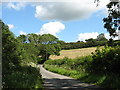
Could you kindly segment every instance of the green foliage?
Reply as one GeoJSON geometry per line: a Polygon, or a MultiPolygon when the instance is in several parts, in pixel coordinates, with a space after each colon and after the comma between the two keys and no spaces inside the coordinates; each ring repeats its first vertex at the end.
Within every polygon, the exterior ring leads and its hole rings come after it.
{"type": "Polygon", "coordinates": [[[39,70],[34,67],[26,66],[28,62],[36,62],[37,55],[35,54],[38,54],[38,51],[34,44],[30,44],[24,43],[26,39],[26,36],[24,35],[22,35],[17,38],[15,38],[14,34],[10,31],[7,25],[5,25],[1,20],[0,22],[0,26],[2,23],[2,45],[3,43],[2,52],[2,82],[3,88],[42,88],[41,82],[42,84],[41,76],[39,72],[39,70]]]}
{"type": "Polygon", "coordinates": [[[21,42],[21,43],[25,43],[27,38],[27,36],[25,35],[21,35],[17,37],[17,40],[21,42]]]}
{"type": "Polygon", "coordinates": [[[17,52],[18,48],[17,45],[19,45],[19,44],[15,38],[14,37],[13,33],[9,31],[9,29],[7,25],[5,25],[1,20],[0,23],[2,23],[2,46],[3,44],[2,51],[2,65],[3,63],[2,68],[4,72],[3,73],[3,77],[8,73],[10,73],[8,72],[14,68],[12,67],[18,67],[20,62],[19,52],[17,52]]]}
{"type": "Polygon", "coordinates": [[[66,43],[62,41],[60,42],[62,49],[68,50],[69,49],[73,49],[84,48],[89,47],[102,46],[106,45],[108,41],[105,37],[106,36],[102,33],[98,35],[97,38],[98,39],[94,39],[92,38],[84,40],[87,42],[80,41],[74,42],[66,43]]]}
{"type": "Polygon", "coordinates": [[[114,40],[113,46],[118,46],[116,45],[120,46],[120,40],[116,40],[115,42],[114,40]]]}
{"type": "Polygon", "coordinates": [[[27,37],[29,42],[31,43],[38,44],[39,42],[40,35],[39,35],[32,33],[33,34],[28,34],[27,37]]]}
{"type": "Polygon", "coordinates": [[[14,71],[7,75],[5,79],[5,83],[4,81],[5,84],[3,88],[30,88],[28,89],[32,88],[30,89],[35,88],[42,88],[41,83],[42,83],[41,76],[39,73],[39,70],[33,67],[29,66],[22,66],[24,67],[20,67],[19,70],[14,71]]]}
{"type": "Polygon", "coordinates": [[[61,50],[60,41],[54,36],[50,34],[48,34],[38,35],[33,33],[31,34],[25,35],[21,35],[17,37],[17,40],[22,43],[21,45],[23,48],[23,55],[22,60],[25,59],[26,59],[26,61],[31,59],[31,61],[34,59],[38,59],[38,63],[44,63],[44,61],[48,60],[50,55],[60,55],[59,51],[61,50]],[[27,56],[26,58],[23,56],[27,56]],[[32,54],[29,53],[32,52],[32,54]]]}
{"type": "Polygon", "coordinates": [[[7,25],[6,25],[1,21],[0,20],[0,24],[4,24],[2,26],[2,41],[3,45],[2,49],[3,57],[2,55],[3,63],[2,61],[3,67],[3,87],[6,88],[41,88],[41,81],[42,83],[41,77],[38,70],[35,68],[29,66],[25,66],[32,62],[36,64],[39,62],[42,63],[40,62],[44,63],[45,60],[48,60],[49,56],[52,55],[57,55],[61,54],[59,52],[61,49],[60,43],[58,39],[54,36],[50,34],[39,35],[35,34],[21,35],[15,38],[14,34],[11,32],[10,31],[7,25]]]}
{"type": "Polygon", "coordinates": [[[98,35],[97,38],[98,41],[107,41],[107,39],[105,37],[104,33],[102,33],[98,35]]]}
{"type": "Polygon", "coordinates": [[[61,49],[60,44],[58,38],[57,38],[54,36],[50,34],[45,34],[43,35],[39,38],[39,40],[40,44],[37,46],[40,52],[39,53],[39,54],[43,60],[42,63],[43,63],[47,60],[48,60],[50,55],[60,55],[60,53],[59,53],[61,49]]]}
{"type": "Polygon", "coordinates": [[[108,11],[108,17],[104,18],[103,21],[105,24],[104,23],[104,28],[106,28],[110,35],[111,36],[115,36],[113,37],[117,36],[116,30],[120,30],[120,24],[119,26],[120,20],[120,12],[119,7],[120,9],[119,2],[120,4],[119,0],[117,1],[112,1],[107,5],[108,11]]]}
{"type": "Polygon", "coordinates": [[[46,45],[47,44],[53,44],[58,42],[58,38],[57,38],[54,36],[50,34],[44,34],[40,37],[39,41],[41,41],[39,42],[46,45]]]}
{"type": "Polygon", "coordinates": [[[120,89],[120,76],[119,76],[115,74],[112,73],[108,75],[104,75],[101,79],[102,80],[98,82],[98,83],[102,81],[103,82],[99,84],[102,86],[104,86],[104,88],[113,88],[111,89],[115,88],[113,89],[118,90],[120,89]]]}
{"type": "Polygon", "coordinates": [[[102,73],[113,73],[120,74],[119,65],[120,67],[120,47],[118,46],[115,47],[106,47],[101,50],[97,49],[95,53],[94,53],[92,57],[93,57],[93,60],[91,64],[91,69],[90,67],[89,71],[97,73],[95,72],[99,73],[97,72],[102,73]]]}
{"type": "Polygon", "coordinates": [[[89,47],[102,46],[106,45],[108,41],[107,39],[102,37],[101,39],[101,36],[98,35],[98,39],[94,39],[92,38],[84,40],[87,42],[80,41],[67,43],[61,43],[62,50],[63,49],[68,50],[69,49],[73,49],[84,48],[89,47]]]}
{"type": "Polygon", "coordinates": [[[23,62],[27,63],[32,62],[37,63],[37,62],[39,51],[35,46],[35,44],[31,43],[23,43],[25,44],[21,44],[22,48],[22,54],[21,58],[23,62]],[[32,53],[31,54],[31,52],[32,52],[32,53]]]}
{"type": "Polygon", "coordinates": [[[44,64],[44,68],[45,68],[50,71],[64,75],[69,76],[73,78],[79,79],[79,77],[81,77],[85,75],[86,74],[82,72],[78,72],[77,70],[69,70],[64,67],[66,66],[62,67],[57,66],[59,65],[54,65],[44,64]]]}
{"type": "Polygon", "coordinates": [[[86,42],[86,46],[89,47],[97,46],[98,44],[97,40],[95,39],[89,38],[91,39],[87,39],[85,40],[86,42]]]}
{"type": "Polygon", "coordinates": [[[65,58],[56,60],[49,60],[45,62],[45,64],[54,65],[58,65],[59,66],[63,64],[66,64],[64,63],[68,61],[66,60],[70,60],[66,57],[65,58]]]}
{"type": "Polygon", "coordinates": [[[85,68],[89,66],[89,64],[92,60],[92,57],[90,56],[84,56],[86,57],[81,57],[73,59],[70,59],[66,57],[62,59],[54,60],[49,60],[45,62],[45,64],[54,65],[60,66],[61,68],[61,66],[64,67],[69,70],[76,70],[81,71],[85,71],[85,68]]]}

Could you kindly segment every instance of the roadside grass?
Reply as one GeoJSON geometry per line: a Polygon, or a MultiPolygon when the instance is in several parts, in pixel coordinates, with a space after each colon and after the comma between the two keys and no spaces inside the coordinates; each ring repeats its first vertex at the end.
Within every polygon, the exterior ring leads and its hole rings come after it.
{"type": "MultiPolygon", "coordinates": [[[[64,50],[60,51],[60,56],[51,55],[50,58],[51,59],[61,59],[65,57],[72,58],[72,59],[78,57],[84,56],[91,55],[92,52],[96,52],[95,51],[97,47],[92,47],[88,48],[84,48],[78,49],[64,50]]],[[[102,47],[103,46],[99,47],[102,48],[102,47]]]]}
{"type": "Polygon", "coordinates": [[[72,77],[72,78],[76,78],[77,80],[77,76],[78,78],[81,74],[82,75],[82,72],[80,75],[80,73],[75,70],[68,70],[62,67],[60,67],[56,65],[57,66],[53,65],[50,65],[44,64],[44,68],[50,71],[60,74],[72,77]]]}

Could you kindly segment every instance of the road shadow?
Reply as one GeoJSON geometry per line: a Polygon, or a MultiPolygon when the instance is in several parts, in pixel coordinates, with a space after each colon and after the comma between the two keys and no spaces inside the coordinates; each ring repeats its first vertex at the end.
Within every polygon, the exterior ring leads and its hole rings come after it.
{"type": "Polygon", "coordinates": [[[86,84],[86,83],[76,80],[72,79],[64,79],[52,78],[48,79],[50,78],[44,78],[44,82],[43,85],[45,89],[46,90],[62,90],[60,89],[69,90],[97,90],[101,89],[101,88],[95,85],[86,84]]]}

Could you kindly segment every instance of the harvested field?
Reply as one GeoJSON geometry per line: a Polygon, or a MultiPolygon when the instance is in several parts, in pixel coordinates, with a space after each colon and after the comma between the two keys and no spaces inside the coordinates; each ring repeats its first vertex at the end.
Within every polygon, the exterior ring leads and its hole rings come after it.
{"type": "Polygon", "coordinates": [[[84,56],[90,55],[92,53],[90,52],[95,52],[95,51],[97,47],[89,47],[91,48],[87,48],[75,49],[67,50],[63,50],[60,52],[60,56],[51,55],[50,58],[51,59],[60,59],[66,57],[70,58],[74,58],[84,56]]]}

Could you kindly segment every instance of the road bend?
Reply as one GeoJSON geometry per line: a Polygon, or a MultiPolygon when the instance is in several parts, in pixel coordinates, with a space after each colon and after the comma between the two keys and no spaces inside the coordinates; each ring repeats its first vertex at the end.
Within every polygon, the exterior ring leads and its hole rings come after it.
{"type": "Polygon", "coordinates": [[[41,64],[40,67],[40,72],[42,76],[43,80],[43,86],[45,89],[46,90],[59,90],[63,89],[72,90],[98,90],[99,87],[94,85],[88,84],[77,80],[66,76],[60,75],[46,70],[46,68],[45,70],[41,64]]]}

